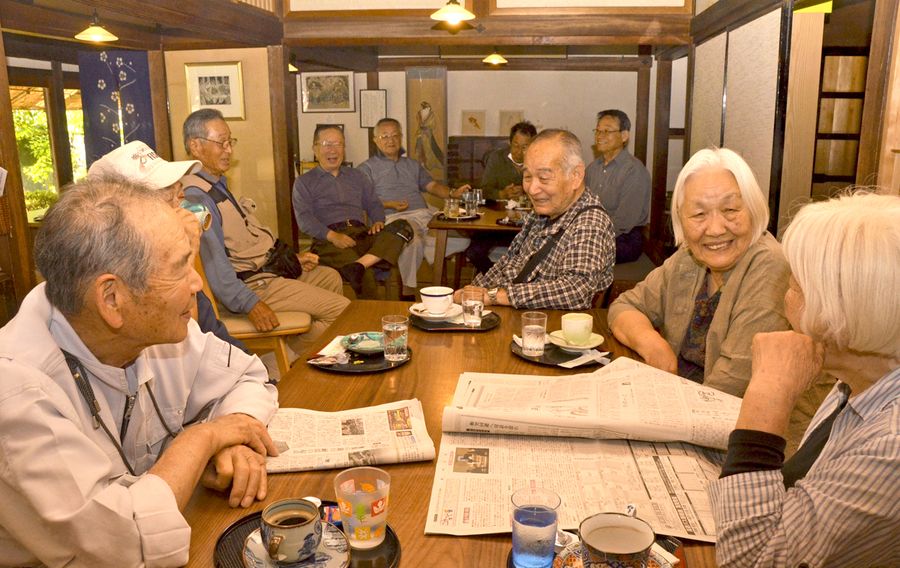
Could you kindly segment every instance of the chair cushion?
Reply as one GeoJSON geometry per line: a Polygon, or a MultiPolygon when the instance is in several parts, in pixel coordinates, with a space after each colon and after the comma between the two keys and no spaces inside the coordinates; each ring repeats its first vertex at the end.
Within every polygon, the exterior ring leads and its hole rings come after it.
{"type": "MultiPolygon", "coordinates": [[[[291,312],[276,312],[280,325],[273,330],[274,332],[297,328],[306,330],[311,326],[311,318],[309,314],[305,312],[291,312]]],[[[232,335],[258,333],[258,332],[248,317],[243,315],[221,314],[220,318],[228,330],[232,335]]]]}

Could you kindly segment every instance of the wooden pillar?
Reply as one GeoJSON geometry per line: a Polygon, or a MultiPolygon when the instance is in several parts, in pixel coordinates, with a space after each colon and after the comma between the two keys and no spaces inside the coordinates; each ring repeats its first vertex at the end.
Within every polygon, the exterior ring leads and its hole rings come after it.
{"type": "MultiPolygon", "coordinates": [[[[167,160],[175,160],[172,141],[172,134],[168,109],[167,82],[163,50],[147,51],[151,91],[151,101],[155,142],[155,149],[158,155],[167,160]]],[[[181,141],[180,128],[176,139],[181,141]]]]}
{"type": "Polygon", "coordinates": [[[51,143],[51,149],[56,172],[57,181],[59,190],[73,181],[73,171],[71,156],[71,149],[68,136],[62,63],[55,60],[51,62],[50,96],[47,109],[51,143]]]}
{"type": "Polygon", "coordinates": [[[634,155],[646,165],[647,157],[649,122],[650,76],[652,66],[651,47],[646,45],[641,45],[638,50],[641,61],[641,65],[638,71],[637,92],[637,105],[634,123],[634,155]]]}
{"type": "MultiPolygon", "coordinates": [[[[379,89],[379,73],[376,71],[366,72],[367,81],[367,85],[366,89],[379,89]]],[[[374,142],[374,128],[368,128],[368,141],[369,157],[376,155],[377,147],[374,142]]],[[[361,113],[361,109],[357,110],[361,113]]]]}
{"type": "Polygon", "coordinates": [[[29,290],[35,286],[32,251],[28,245],[27,232],[27,218],[24,199],[24,192],[15,137],[6,60],[2,31],[0,31],[0,164],[8,171],[4,194],[0,201],[0,207],[7,207],[11,228],[7,234],[0,234],[0,258],[4,271],[8,270],[13,280],[13,285],[17,303],[20,303],[29,290]]]}
{"type": "Polygon", "coordinates": [[[288,243],[296,243],[299,235],[293,215],[291,197],[294,179],[294,161],[296,154],[297,123],[296,106],[296,89],[293,75],[288,72],[289,58],[289,51],[285,45],[267,46],[270,105],[273,145],[273,157],[277,219],[277,231],[280,238],[288,243]]]}
{"type": "Polygon", "coordinates": [[[655,264],[661,265],[665,257],[664,247],[667,233],[666,196],[667,188],[668,154],[672,75],[672,61],[667,59],[657,59],[653,159],[651,203],[650,236],[650,243],[648,249],[648,254],[655,264]]]}

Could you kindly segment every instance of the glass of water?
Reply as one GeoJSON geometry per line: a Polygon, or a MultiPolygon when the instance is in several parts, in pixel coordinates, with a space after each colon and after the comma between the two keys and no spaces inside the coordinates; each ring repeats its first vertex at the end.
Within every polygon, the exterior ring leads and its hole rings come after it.
{"type": "Polygon", "coordinates": [[[546,331],[547,315],[541,312],[530,312],[523,313],[521,318],[522,324],[522,353],[527,356],[531,356],[538,357],[543,355],[544,351],[546,331]]]}
{"type": "Polygon", "coordinates": [[[390,315],[382,317],[382,324],[384,351],[385,360],[395,362],[406,360],[408,356],[407,348],[408,338],[408,317],[400,315],[390,315]]]}
{"type": "Polygon", "coordinates": [[[463,322],[466,327],[480,327],[482,320],[482,314],[484,306],[483,294],[481,290],[468,290],[464,289],[462,294],[463,322]]]}
{"type": "Polygon", "coordinates": [[[557,511],[562,501],[555,492],[541,488],[525,488],[517,491],[511,497],[513,508],[512,543],[512,561],[515,568],[551,568],[554,557],[554,547],[557,529],[557,511]]]}
{"type": "Polygon", "coordinates": [[[485,201],[483,197],[483,190],[480,188],[475,188],[471,190],[474,194],[478,205],[484,205],[485,201]]]}

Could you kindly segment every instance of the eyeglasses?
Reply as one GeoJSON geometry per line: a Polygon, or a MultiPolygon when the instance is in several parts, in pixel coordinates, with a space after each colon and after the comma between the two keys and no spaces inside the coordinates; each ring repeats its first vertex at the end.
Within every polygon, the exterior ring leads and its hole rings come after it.
{"type": "Polygon", "coordinates": [[[313,145],[318,146],[324,148],[340,148],[344,147],[344,142],[328,141],[323,142],[317,142],[313,145]]]}
{"type": "Polygon", "coordinates": [[[201,137],[200,139],[211,142],[219,146],[224,149],[230,149],[237,145],[238,140],[235,138],[230,138],[224,141],[220,141],[201,137]]]}
{"type": "Polygon", "coordinates": [[[384,134],[375,136],[376,141],[377,140],[386,141],[392,139],[399,139],[403,138],[401,133],[396,133],[394,134],[384,134]]]}
{"type": "Polygon", "coordinates": [[[616,133],[621,132],[621,129],[617,130],[605,130],[595,129],[594,132],[596,136],[608,136],[608,135],[616,133]]]}

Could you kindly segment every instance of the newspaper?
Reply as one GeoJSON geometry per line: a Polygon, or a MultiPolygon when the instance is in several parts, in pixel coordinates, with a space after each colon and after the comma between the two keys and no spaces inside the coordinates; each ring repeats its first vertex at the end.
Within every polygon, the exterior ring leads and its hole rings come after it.
{"type": "Polygon", "coordinates": [[[296,408],[279,408],[267,429],[281,451],[279,456],[266,458],[268,473],[330,469],[356,466],[433,460],[435,456],[435,446],[427,432],[421,403],[417,398],[375,406],[337,412],[322,412],[296,408]]]}
{"type": "Polygon", "coordinates": [[[722,452],[680,443],[655,443],[620,440],[591,440],[579,438],[533,437],[484,434],[444,433],[439,452],[425,530],[425,534],[473,535],[511,532],[511,494],[520,487],[533,486],[548,488],[560,495],[559,528],[577,530],[581,520],[597,512],[610,511],[625,512],[627,503],[637,505],[637,516],[648,522],[656,533],[715,543],[715,527],[706,488],[707,484],[718,477],[724,457],[722,452]]]}
{"type": "Polygon", "coordinates": [[[576,530],[581,520],[600,511],[625,511],[627,504],[636,504],[638,516],[650,523],[657,533],[715,543],[715,527],[706,488],[720,473],[728,437],[738,418],[740,399],[626,358],[620,358],[594,373],[554,377],[464,373],[460,377],[452,403],[444,409],[442,442],[438,456],[425,533],[430,534],[472,535],[510,532],[512,511],[509,496],[519,487],[538,486],[553,490],[561,496],[559,527],[576,530]]]}
{"type": "Polygon", "coordinates": [[[509,375],[480,373],[464,373],[460,377],[452,404],[444,409],[442,428],[444,432],[487,433],[603,439],[627,439],[660,442],[684,441],[703,446],[726,449],[728,437],[736,422],[741,402],[739,398],[623,357],[592,373],[561,377],[509,375]]]}

